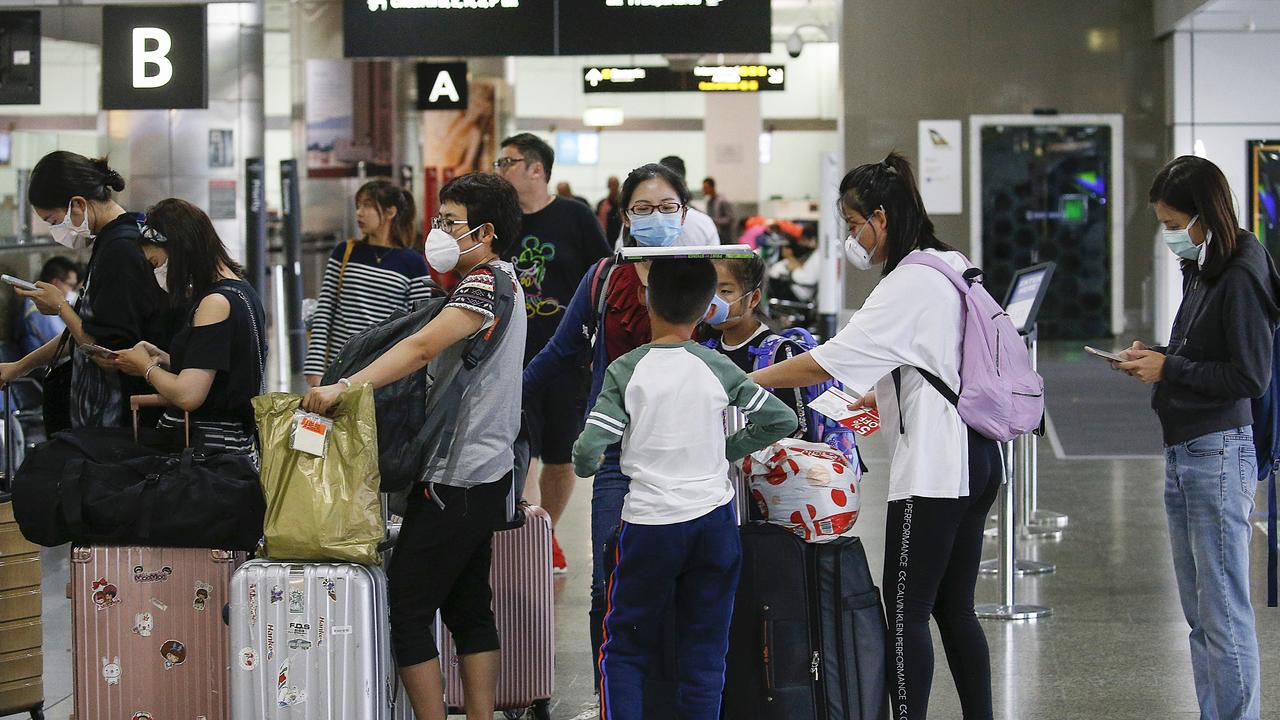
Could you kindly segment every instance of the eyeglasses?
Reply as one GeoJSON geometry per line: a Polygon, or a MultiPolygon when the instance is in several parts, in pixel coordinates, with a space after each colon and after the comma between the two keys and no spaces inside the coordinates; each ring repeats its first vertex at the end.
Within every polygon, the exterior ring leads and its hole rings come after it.
{"type": "Polygon", "coordinates": [[[493,169],[497,171],[502,171],[520,162],[526,161],[524,157],[502,157],[494,161],[492,165],[493,169]]]}
{"type": "Polygon", "coordinates": [[[431,228],[448,232],[452,232],[452,227],[459,225],[467,226],[469,221],[463,220],[453,220],[441,216],[437,216],[431,219],[431,228]]]}
{"type": "Polygon", "coordinates": [[[142,225],[140,228],[140,234],[144,240],[153,243],[167,243],[168,239],[165,235],[153,227],[148,225],[142,225]]]}
{"type": "Polygon", "coordinates": [[[673,201],[665,201],[657,205],[645,203],[638,203],[632,206],[627,212],[633,217],[642,217],[652,215],[655,210],[662,214],[668,215],[677,213],[686,207],[685,204],[673,201]]]}

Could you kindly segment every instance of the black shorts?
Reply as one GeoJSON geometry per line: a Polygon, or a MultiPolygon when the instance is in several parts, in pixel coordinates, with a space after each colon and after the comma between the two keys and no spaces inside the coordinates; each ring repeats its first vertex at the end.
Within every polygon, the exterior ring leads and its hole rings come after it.
{"type": "Polygon", "coordinates": [[[420,484],[411,492],[403,524],[387,571],[392,641],[398,666],[406,667],[429,661],[439,656],[434,627],[437,610],[453,637],[459,656],[499,650],[499,641],[493,612],[490,579],[493,532],[506,521],[506,501],[513,477],[509,474],[496,482],[465,489],[439,485],[431,486],[432,498],[420,484]]]}
{"type": "Polygon", "coordinates": [[[540,458],[544,464],[567,464],[572,462],[572,447],[583,430],[588,377],[585,370],[575,368],[561,374],[547,382],[540,395],[530,396],[524,409],[529,424],[531,455],[540,458]]]}

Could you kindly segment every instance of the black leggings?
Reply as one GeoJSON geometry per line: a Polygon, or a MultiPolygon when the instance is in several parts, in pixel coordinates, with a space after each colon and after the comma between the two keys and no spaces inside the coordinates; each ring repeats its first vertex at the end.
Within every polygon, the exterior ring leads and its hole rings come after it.
{"type": "Polygon", "coordinates": [[[889,626],[888,669],[892,715],[895,720],[926,720],[934,666],[934,655],[929,625],[930,614],[936,619],[966,720],[989,720],[993,717],[989,647],[974,611],[974,594],[981,556],[986,518],[1001,485],[1002,473],[999,445],[969,430],[969,496],[955,499],[913,497],[888,503],[883,585],[889,626]]]}

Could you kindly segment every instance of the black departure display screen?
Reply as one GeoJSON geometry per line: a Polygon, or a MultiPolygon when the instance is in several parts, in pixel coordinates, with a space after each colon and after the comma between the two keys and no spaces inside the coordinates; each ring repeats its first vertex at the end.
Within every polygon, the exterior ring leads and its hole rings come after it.
{"type": "Polygon", "coordinates": [[[770,50],[771,11],[770,0],[567,0],[560,0],[560,55],[667,53],[741,53],[766,52],[770,50]]]}
{"type": "Polygon", "coordinates": [[[344,0],[344,53],[346,57],[462,56],[555,55],[555,0],[344,0]]]}
{"type": "Polygon", "coordinates": [[[752,53],[770,51],[771,0],[344,0],[344,53],[346,57],[499,56],[688,53],[752,53]]]}

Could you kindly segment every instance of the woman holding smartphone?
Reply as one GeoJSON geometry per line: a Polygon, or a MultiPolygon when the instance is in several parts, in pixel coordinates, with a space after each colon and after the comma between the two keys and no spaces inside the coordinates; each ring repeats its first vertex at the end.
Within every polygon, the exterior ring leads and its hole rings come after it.
{"type": "Polygon", "coordinates": [[[1180,600],[1189,627],[1193,674],[1202,717],[1258,720],[1260,713],[1260,660],[1249,586],[1250,514],[1254,505],[1258,474],[1253,438],[1251,400],[1262,395],[1269,387],[1274,333],[1280,313],[1280,277],[1272,259],[1255,236],[1239,227],[1229,184],[1218,166],[1203,158],[1183,155],[1169,163],[1156,177],[1148,194],[1168,248],[1181,259],[1185,290],[1167,347],[1148,347],[1136,341],[1115,367],[1154,387],[1152,404],[1161,422],[1166,460],[1165,502],[1180,600]]]}
{"type": "Polygon", "coordinates": [[[50,433],[69,427],[124,427],[131,417],[128,397],[151,392],[142,379],[120,376],[107,356],[73,351],[76,346],[131,347],[143,340],[165,347],[172,336],[171,317],[158,271],[149,263],[139,247],[141,215],[128,213],[113,197],[125,188],[125,180],[102,159],[92,159],[66,151],[55,151],[42,158],[31,171],[28,198],[37,215],[47,224],[56,243],[73,250],[92,248],[83,290],[77,302],[68,302],[64,289],[42,281],[33,292],[15,287],[16,293],[33,301],[41,313],[59,317],[67,326],[67,332],[13,363],[0,363],[0,384],[28,374],[68,354],[72,355],[69,383],[46,381],[46,427],[50,433]]]}

